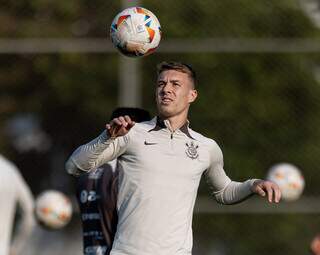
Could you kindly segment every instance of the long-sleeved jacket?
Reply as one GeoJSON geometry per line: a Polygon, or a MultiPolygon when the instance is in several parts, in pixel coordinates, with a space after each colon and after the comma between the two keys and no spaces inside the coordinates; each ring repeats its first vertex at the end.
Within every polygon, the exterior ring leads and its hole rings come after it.
{"type": "Polygon", "coordinates": [[[66,163],[66,168],[69,173],[76,174],[82,171],[89,171],[113,159],[118,158],[119,182],[119,191],[117,205],[119,221],[111,255],[190,255],[192,248],[192,215],[199,184],[202,174],[205,173],[212,186],[216,200],[221,203],[228,204],[239,202],[252,194],[251,187],[255,180],[249,180],[243,183],[230,181],[223,168],[223,156],[220,148],[213,140],[205,137],[189,128],[188,123],[173,133],[168,120],[160,121],[155,118],[151,121],[136,124],[125,136],[114,139],[110,138],[105,131],[98,137],[89,143],[79,147],[72,155],[66,163]]]}

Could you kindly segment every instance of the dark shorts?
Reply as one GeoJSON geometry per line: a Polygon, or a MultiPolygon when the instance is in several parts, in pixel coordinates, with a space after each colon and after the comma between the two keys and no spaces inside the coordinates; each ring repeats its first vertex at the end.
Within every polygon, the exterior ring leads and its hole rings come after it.
{"type": "Polygon", "coordinates": [[[115,236],[118,219],[117,212],[118,177],[117,171],[113,172],[111,166],[106,164],[92,172],[79,177],[77,189],[77,198],[80,209],[83,233],[83,245],[85,255],[106,255],[110,254],[113,242],[115,236]]]}

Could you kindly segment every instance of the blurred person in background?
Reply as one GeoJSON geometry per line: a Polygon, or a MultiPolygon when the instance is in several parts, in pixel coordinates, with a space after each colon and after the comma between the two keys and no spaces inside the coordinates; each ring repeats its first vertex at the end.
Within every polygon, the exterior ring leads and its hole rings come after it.
{"type": "Polygon", "coordinates": [[[226,174],[223,167],[223,154],[216,142],[196,132],[189,127],[188,114],[191,103],[195,101],[197,96],[195,72],[190,65],[177,62],[163,62],[158,67],[158,74],[155,92],[158,112],[158,116],[148,122],[136,123],[128,116],[122,116],[114,119],[106,125],[106,129],[97,138],[75,150],[66,163],[66,170],[72,174],[79,174],[79,170],[85,173],[117,158],[117,168],[119,172],[119,188],[117,205],[118,217],[117,231],[110,255],[190,255],[192,250],[192,218],[194,205],[201,176],[205,174],[212,186],[213,194],[218,202],[224,204],[232,204],[240,202],[255,194],[268,198],[269,202],[279,202],[281,193],[277,185],[271,182],[257,179],[250,179],[244,182],[234,182],[226,174]]]}
{"type": "Polygon", "coordinates": [[[23,251],[35,224],[34,211],[34,200],[31,192],[16,166],[0,154],[0,199],[1,203],[0,218],[0,255],[15,255],[24,254],[23,251]],[[15,215],[17,208],[21,209],[19,212],[20,218],[14,232],[15,215]],[[11,241],[12,233],[14,233],[12,243],[11,241]]]}
{"type": "MultiPolygon", "coordinates": [[[[116,208],[118,187],[118,172],[116,168],[116,160],[114,160],[105,164],[91,172],[80,176],[77,183],[77,200],[79,205],[81,216],[83,235],[83,253],[86,255],[106,255],[110,253],[116,231],[117,221],[118,221],[116,208]]],[[[133,121],[137,122],[150,121],[150,113],[140,108],[121,107],[114,110],[111,116],[111,120],[120,116],[128,115],[133,121]]]]}
{"type": "Polygon", "coordinates": [[[320,255],[320,234],[319,234],[315,236],[311,242],[310,247],[311,253],[314,255],[320,255]]]}

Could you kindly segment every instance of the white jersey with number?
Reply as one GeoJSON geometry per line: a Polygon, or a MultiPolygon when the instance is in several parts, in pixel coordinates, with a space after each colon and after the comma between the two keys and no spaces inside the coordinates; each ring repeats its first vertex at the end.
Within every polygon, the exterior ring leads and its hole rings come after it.
{"type": "Polygon", "coordinates": [[[0,254],[5,255],[9,254],[11,237],[15,213],[17,204],[21,208],[22,212],[21,216],[22,218],[17,230],[17,234],[14,236],[12,249],[15,254],[23,254],[22,250],[35,222],[33,215],[34,201],[31,193],[27,185],[20,174],[17,168],[10,162],[2,156],[0,154],[0,254]]]}
{"type": "Polygon", "coordinates": [[[225,173],[223,166],[223,157],[219,146],[213,141],[190,129],[187,124],[172,133],[168,120],[160,121],[155,118],[151,121],[136,124],[125,136],[112,139],[104,132],[97,138],[89,143],[78,148],[66,163],[66,168],[69,173],[76,174],[78,170],[89,171],[113,159],[118,157],[119,183],[119,189],[117,205],[119,221],[111,255],[190,255],[192,248],[192,215],[201,176],[205,172],[212,185],[215,197],[220,203],[233,203],[241,201],[250,195],[253,180],[249,180],[243,183],[233,182],[225,173]]]}

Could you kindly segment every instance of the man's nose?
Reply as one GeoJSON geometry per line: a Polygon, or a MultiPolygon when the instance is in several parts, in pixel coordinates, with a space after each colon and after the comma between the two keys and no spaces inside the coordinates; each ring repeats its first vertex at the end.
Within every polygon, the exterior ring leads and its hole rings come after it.
{"type": "Polygon", "coordinates": [[[162,89],[163,92],[166,93],[170,93],[172,91],[172,87],[170,83],[168,83],[164,85],[162,89]]]}

